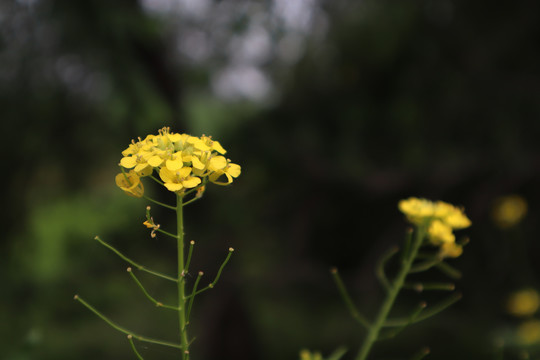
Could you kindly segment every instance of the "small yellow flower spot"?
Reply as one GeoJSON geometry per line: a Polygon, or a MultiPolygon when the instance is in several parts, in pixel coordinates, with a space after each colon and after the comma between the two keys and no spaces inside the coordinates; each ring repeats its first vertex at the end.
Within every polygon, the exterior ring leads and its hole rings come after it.
{"type": "Polygon", "coordinates": [[[522,197],[518,195],[511,195],[505,196],[496,199],[492,208],[492,218],[498,228],[505,229],[513,227],[520,223],[527,213],[528,208],[527,201],[522,197]]]}
{"type": "Polygon", "coordinates": [[[322,354],[319,352],[311,352],[308,350],[304,349],[300,351],[300,360],[323,360],[322,354]]]}
{"type": "Polygon", "coordinates": [[[529,320],[522,323],[518,328],[516,335],[519,342],[524,345],[531,345],[540,342],[540,320],[529,320]]]}
{"type": "Polygon", "coordinates": [[[154,224],[153,224],[147,220],[143,222],[143,226],[144,225],[148,228],[154,228],[154,224]]]}
{"type": "Polygon", "coordinates": [[[507,309],[509,313],[515,316],[522,317],[530,316],[537,312],[540,307],[540,295],[535,289],[529,288],[531,289],[524,289],[511,294],[507,302],[507,309]]]}
{"type": "Polygon", "coordinates": [[[197,198],[201,198],[203,195],[206,189],[206,187],[204,186],[202,186],[198,188],[195,196],[197,198]]]}

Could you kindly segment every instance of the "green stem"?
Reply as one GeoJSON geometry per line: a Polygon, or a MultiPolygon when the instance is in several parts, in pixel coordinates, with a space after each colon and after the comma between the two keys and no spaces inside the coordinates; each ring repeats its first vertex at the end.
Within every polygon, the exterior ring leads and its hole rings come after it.
{"type": "Polygon", "coordinates": [[[383,255],[376,268],[376,275],[386,291],[390,291],[391,285],[385,273],[385,267],[388,262],[392,257],[394,255],[400,250],[397,246],[392,248],[383,255]]]}
{"type": "Polygon", "coordinates": [[[187,274],[189,270],[189,268],[191,261],[193,251],[195,243],[192,239],[190,242],[190,244],[187,260],[184,267],[184,274],[187,274]]]}
{"type": "Polygon", "coordinates": [[[200,199],[201,198],[195,197],[187,201],[183,204],[185,206],[192,203],[193,202],[200,199]]]}
{"type": "Polygon", "coordinates": [[[337,268],[332,268],[330,271],[333,277],[335,283],[343,299],[351,314],[351,316],[367,329],[371,328],[370,327],[369,321],[361,314],[355,305],[350,296],[338,272],[337,268]]]}
{"type": "Polygon", "coordinates": [[[233,248],[229,248],[229,252],[226,258],[220,267],[217,274],[212,283],[208,284],[207,286],[199,290],[194,289],[191,294],[185,297],[185,301],[207,290],[215,288],[214,287],[218,281],[224,268],[228,262],[234,250],[233,248]]]}
{"type": "Polygon", "coordinates": [[[97,236],[94,238],[103,245],[115,253],[121,258],[139,270],[143,271],[158,277],[171,281],[175,282],[179,282],[179,280],[170,276],[161,273],[153,270],[148,269],[132,260],[124,255],[119,251],[115,248],[107,243],[97,236]]]}
{"type": "Polygon", "coordinates": [[[393,327],[398,326],[402,326],[408,322],[415,323],[425,320],[439,313],[452,305],[461,299],[462,295],[459,293],[452,295],[446,299],[422,312],[422,314],[416,317],[412,322],[409,320],[400,318],[396,319],[390,319],[386,321],[383,326],[393,327]]]}
{"type": "Polygon", "coordinates": [[[177,311],[180,310],[176,307],[164,304],[158,301],[151,296],[138,279],[133,273],[131,267],[127,267],[127,271],[138,286],[146,297],[158,307],[162,307],[164,308],[173,310],[177,311]]]}
{"type": "MultiPolygon", "coordinates": [[[[195,297],[196,296],[192,296],[189,300],[188,307],[187,306],[186,325],[188,325],[189,324],[191,311],[195,297]]],[[[203,272],[201,271],[200,270],[197,277],[193,287],[192,292],[196,292],[197,290],[198,285],[202,276],[203,276],[203,272]]]]}
{"type": "Polygon", "coordinates": [[[175,235],[159,228],[156,228],[158,229],[154,229],[157,231],[164,234],[165,235],[169,236],[170,237],[177,239],[177,235],[175,235]]]}
{"type": "Polygon", "coordinates": [[[133,341],[133,337],[132,335],[128,335],[127,337],[134,352],[139,360],[144,360],[143,358],[137,350],[135,346],[133,341]]]}
{"type": "Polygon", "coordinates": [[[444,262],[440,261],[436,266],[440,271],[444,273],[448,276],[454,279],[460,279],[462,275],[460,271],[454,268],[448,264],[444,262]]]}
{"type": "Polygon", "coordinates": [[[166,346],[182,349],[183,348],[181,345],[174,343],[146,337],[138,335],[116,324],[109,319],[98,311],[93,307],[77,295],[73,298],[78,301],[87,308],[116,330],[121,332],[127,335],[131,335],[134,338],[140,341],[145,342],[166,346]]]}
{"type": "Polygon", "coordinates": [[[177,209],[173,206],[160,202],[149,197],[145,195],[143,195],[143,198],[158,205],[172,210],[176,210],[177,209]]]}
{"type": "MultiPolygon", "coordinates": [[[[183,350],[181,359],[185,360],[189,357],[189,352],[188,345],[189,347],[186,325],[185,293],[185,281],[178,281],[178,295],[179,321],[180,339],[183,350]]],[[[183,278],[185,276],[184,269],[184,237],[183,214],[183,197],[177,194],[177,204],[176,208],[177,218],[177,235],[178,243],[177,241],[178,259],[178,275],[183,278]]]]}
{"type": "Polygon", "coordinates": [[[164,186],[164,183],[158,179],[154,176],[153,175],[149,175],[150,178],[159,184],[163,186],[164,186]]]}
{"type": "Polygon", "coordinates": [[[365,360],[376,340],[378,339],[379,333],[385,322],[399,293],[403,286],[405,279],[422,244],[426,230],[426,226],[418,226],[410,251],[405,258],[397,275],[387,293],[386,299],[385,299],[374,322],[370,328],[366,337],[357,355],[356,360],[365,360]]]}

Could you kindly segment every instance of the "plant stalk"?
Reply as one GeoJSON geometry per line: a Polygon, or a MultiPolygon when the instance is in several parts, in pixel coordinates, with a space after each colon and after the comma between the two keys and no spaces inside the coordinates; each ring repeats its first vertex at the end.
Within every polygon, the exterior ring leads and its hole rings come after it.
{"type": "Polygon", "coordinates": [[[406,256],[398,273],[391,286],[389,287],[386,298],[382,305],[376,318],[369,330],[367,335],[357,355],[356,360],[365,360],[375,342],[379,338],[379,333],[385,322],[391,310],[400,291],[403,287],[406,277],[410,270],[423,241],[426,230],[426,225],[422,225],[417,228],[416,235],[409,253],[404,256],[406,256]]]}
{"type": "Polygon", "coordinates": [[[178,261],[178,304],[180,339],[182,347],[182,360],[187,360],[189,355],[188,346],[189,346],[186,325],[185,293],[184,254],[184,237],[183,214],[183,197],[177,194],[177,204],[176,208],[177,218],[177,239],[178,261]]]}

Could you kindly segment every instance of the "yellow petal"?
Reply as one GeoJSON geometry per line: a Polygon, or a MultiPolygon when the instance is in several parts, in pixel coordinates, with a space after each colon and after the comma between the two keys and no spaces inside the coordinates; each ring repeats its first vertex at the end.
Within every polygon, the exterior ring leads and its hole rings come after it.
{"type": "Polygon", "coordinates": [[[227,185],[231,183],[232,183],[233,180],[231,176],[228,174],[220,170],[210,174],[209,179],[212,183],[214,183],[218,185],[227,185]],[[217,181],[223,176],[227,177],[227,181],[217,181]]]}
{"type": "Polygon", "coordinates": [[[455,229],[460,229],[468,227],[471,225],[471,221],[458,209],[454,209],[456,210],[454,211],[444,218],[445,223],[446,223],[450,226],[455,229]]]}
{"type": "Polygon", "coordinates": [[[193,168],[199,169],[200,170],[204,169],[205,165],[195,156],[191,156],[191,160],[193,168]]]}
{"type": "Polygon", "coordinates": [[[205,144],[200,138],[194,137],[190,137],[188,140],[189,143],[193,144],[193,146],[197,149],[204,151],[206,151],[210,150],[210,147],[205,144]]]}
{"type": "Polygon", "coordinates": [[[159,156],[156,155],[151,157],[148,160],[148,164],[153,167],[159,167],[163,163],[163,159],[159,156]]]}
{"type": "Polygon", "coordinates": [[[430,240],[434,245],[438,245],[444,243],[452,243],[455,241],[455,237],[452,232],[452,228],[442,222],[438,220],[433,220],[431,224],[428,229],[428,235],[430,240]]]}
{"type": "Polygon", "coordinates": [[[183,163],[181,159],[177,159],[173,160],[167,160],[166,162],[166,168],[172,171],[176,171],[182,168],[183,167],[183,163]]]}
{"type": "Polygon", "coordinates": [[[178,191],[182,189],[183,189],[183,185],[179,183],[164,183],[165,187],[170,191],[174,191],[172,192],[178,191]]]}
{"type": "Polygon", "coordinates": [[[130,169],[136,166],[137,164],[136,156],[128,156],[130,157],[125,157],[121,159],[120,164],[122,166],[125,168],[130,169]]]}
{"type": "Polygon", "coordinates": [[[174,173],[166,168],[161,168],[159,174],[161,179],[166,183],[173,183],[176,177],[175,173],[174,173]]]}
{"type": "Polygon", "coordinates": [[[226,152],[226,151],[221,145],[218,141],[213,141],[212,144],[212,149],[222,154],[225,154],[226,152]]]}
{"type": "Polygon", "coordinates": [[[218,170],[224,169],[227,165],[227,160],[222,156],[215,156],[217,157],[213,157],[210,159],[208,168],[213,171],[218,170]]]}
{"type": "Polygon", "coordinates": [[[230,163],[228,167],[227,172],[229,174],[233,177],[235,178],[239,176],[241,173],[241,168],[240,166],[236,164],[230,163]]]}
{"type": "Polygon", "coordinates": [[[182,182],[183,186],[187,188],[191,188],[195,187],[201,183],[201,179],[197,177],[188,177],[187,179],[182,182]]]}
{"type": "Polygon", "coordinates": [[[189,167],[182,167],[178,172],[179,177],[184,178],[188,177],[189,176],[191,172],[191,168],[189,167]]]}
{"type": "Polygon", "coordinates": [[[442,244],[440,249],[439,256],[444,257],[458,258],[463,252],[463,250],[462,246],[458,245],[457,244],[453,242],[448,242],[450,243],[444,243],[442,244]]]}
{"type": "Polygon", "coordinates": [[[153,169],[152,168],[149,164],[145,163],[140,163],[135,166],[134,171],[140,176],[147,176],[151,174],[153,169]]]}
{"type": "Polygon", "coordinates": [[[143,185],[140,181],[140,179],[134,171],[130,171],[128,174],[122,173],[116,175],[115,180],[116,184],[128,195],[140,198],[144,193],[144,189],[143,185]]]}
{"type": "Polygon", "coordinates": [[[172,142],[177,142],[181,140],[182,138],[181,134],[176,133],[172,133],[170,134],[169,135],[169,140],[172,142]]]}

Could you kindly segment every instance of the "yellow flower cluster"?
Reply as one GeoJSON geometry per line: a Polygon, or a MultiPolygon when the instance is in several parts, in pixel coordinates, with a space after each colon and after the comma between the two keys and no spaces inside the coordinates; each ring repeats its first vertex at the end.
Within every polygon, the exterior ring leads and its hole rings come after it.
{"type": "Polygon", "coordinates": [[[207,136],[196,137],[185,134],[171,133],[169,128],[162,128],[157,135],[148,135],[143,141],[140,137],[137,142],[133,141],[122,153],[123,157],[120,162],[121,166],[129,171],[120,173],[116,177],[116,184],[130,196],[141,197],[144,193],[144,187],[140,181],[141,177],[149,176],[156,170],[164,185],[168,190],[181,195],[187,190],[201,186],[208,182],[223,185],[229,185],[241,172],[241,167],[223,156],[226,152],[219,142],[207,136]]]}
{"type": "Polygon", "coordinates": [[[428,238],[433,245],[440,246],[440,251],[439,255],[443,257],[459,257],[462,253],[462,247],[455,242],[455,236],[452,230],[465,228],[471,225],[470,221],[463,212],[463,210],[452,205],[441,201],[433,202],[429,200],[411,197],[405,200],[401,200],[398,205],[399,210],[404,213],[409,221],[416,225],[428,225],[428,238]]]}

